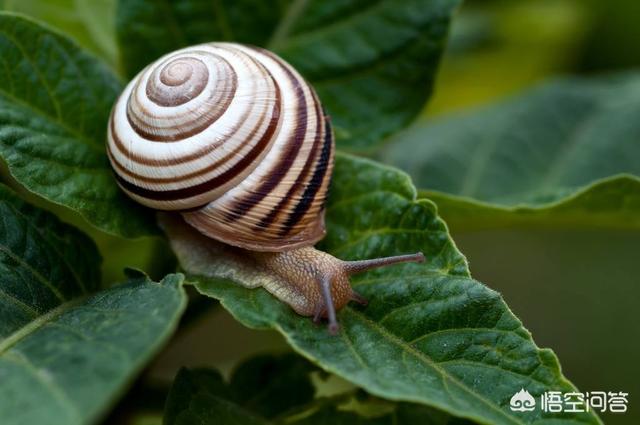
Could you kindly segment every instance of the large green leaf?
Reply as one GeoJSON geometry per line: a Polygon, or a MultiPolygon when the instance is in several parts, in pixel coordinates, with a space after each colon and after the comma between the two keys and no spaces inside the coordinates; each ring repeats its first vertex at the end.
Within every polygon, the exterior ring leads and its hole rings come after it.
{"type": "Polygon", "coordinates": [[[35,318],[45,314],[67,300],[84,296],[100,289],[100,256],[94,243],[87,237],[76,229],[62,223],[51,214],[36,208],[22,201],[5,186],[0,184],[0,273],[1,277],[0,300],[2,304],[0,311],[0,335],[4,338],[27,325],[35,318]]]}
{"type": "Polygon", "coordinates": [[[402,168],[411,174],[419,187],[427,189],[424,194],[437,203],[443,215],[455,230],[470,228],[524,224],[576,226],[585,225],[632,228],[640,228],[640,119],[640,76],[632,74],[594,80],[566,79],[544,85],[520,96],[494,106],[433,122],[422,123],[397,136],[381,156],[387,161],[402,168]]]}
{"type": "Polygon", "coordinates": [[[0,412],[4,424],[59,424],[69,425],[91,423],[104,414],[123,392],[131,381],[170,336],[184,307],[185,298],[181,288],[182,275],[171,275],[158,283],[139,277],[93,295],[63,302],[58,307],[43,314],[34,311],[31,322],[9,334],[0,343],[0,373],[3,379],[0,389],[0,412]]]}
{"type": "Polygon", "coordinates": [[[74,38],[79,44],[97,54],[115,66],[117,55],[115,36],[115,0],[2,0],[0,4],[4,10],[23,13],[43,21],[59,29],[66,34],[74,38]]]}
{"type": "Polygon", "coordinates": [[[288,354],[280,356],[261,356],[253,358],[243,363],[234,371],[229,383],[225,383],[220,374],[212,370],[190,370],[184,369],[179,372],[170,391],[165,408],[165,424],[191,423],[195,417],[204,415],[210,423],[230,423],[221,419],[231,412],[225,412],[225,406],[235,405],[230,414],[241,414],[249,418],[272,418],[309,404],[314,398],[314,390],[309,373],[315,368],[302,358],[293,354],[288,354]]]}
{"type": "Polygon", "coordinates": [[[73,425],[93,422],[111,406],[136,374],[167,339],[174,328],[186,302],[182,287],[182,275],[170,275],[158,284],[143,276],[132,276],[126,283],[99,292],[99,256],[93,242],[75,229],[61,222],[53,215],[24,203],[5,187],[0,185],[0,361],[0,415],[3,425],[24,424],[56,424],[73,425]]]}
{"type": "Polygon", "coordinates": [[[425,424],[442,425],[452,423],[467,424],[443,413],[421,406],[405,403],[390,403],[379,400],[349,391],[329,397],[314,398],[314,388],[309,375],[315,368],[298,356],[288,354],[281,356],[259,356],[241,364],[233,374],[229,383],[225,382],[220,374],[213,370],[203,369],[181,369],[172,386],[166,403],[164,421],[165,425],[198,424],[258,424],[283,423],[300,425],[323,424],[339,424],[421,425],[425,424]],[[378,411],[372,411],[374,405],[378,411]]]}
{"type": "Polygon", "coordinates": [[[0,69],[0,155],[6,162],[12,176],[29,190],[46,199],[77,211],[91,223],[104,231],[125,236],[136,236],[153,233],[155,228],[153,217],[149,212],[128,199],[117,187],[105,151],[106,126],[110,109],[121,87],[117,79],[99,61],[83,52],[70,40],[28,19],[16,15],[0,13],[0,55],[3,65],[0,69]]]}
{"type": "Polygon", "coordinates": [[[233,41],[258,45],[265,45],[291,1],[287,0],[272,2],[249,0],[222,0],[218,1],[198,0],[167,0],[160,3],[152,0],[126,0],[118,2],[116,21],[117,36],[120,49],[121,58],[126,75],[132,77],[147,65],[164,54],[182,47],[212,41],[233,41]]]}
{"type": "Polygon", "coordinates": [[[163,424],[168,425],[187,425],[196,423],[204,425],[211,424],[257,425],[268,424],[266,420],[257,416],[250,411],[243,408],[232,401],[221,375],[215,371],[205,370],[190,370],[182,369],[177,376],[168,397],[163,424]]]}
{"type": "MultiPolygon", "coordinates": [[[[279,330],[296,350],[322,367],[362,387],[372,394],[389,399],[411,401],[439,408],[455,415],[490,424],[542,423],[551,417],[539,410],[523,414],[509,410],[509,399],[523,387],[536,397],[548,390],[568,391],[574,388],[561,374],[557,359],[551,350],[537,348],[528,332],[511,312],[498,294],[470,277],[465,259],[455,246],[433,203],[416,197],[415,188],[405,174],[366,160],[338,155],[327,216],[329,232],[321,247],[342,259],[360,259],[422,250],[427,258],[426,265],[408,264],[370,272],[351,280],[355,289],[370,300],[368,308],[347,306],[338,314],[343,328],[338,336],[331,336],[325,329],[300,316],[262,289],[247,289],[229,280],[215,279],[220,276],[250,283],[273,278],[254,268],[243,256],[217,255],[221,246],[174,220],[163,222],[180,261],[201,293],[217,298],[239,321],[252,328],[279,330]]],[[[598,423],[598,418],[589,414],[555,416],[556,424],[598,423]]]]}
{"type": "Polygon", "coordinates": [[[162,54],[188,45],[211,41],[227,40],[262,45],[279,53],[295,67],[313,84],[332,118],[338,141],[343,148],[364,150],[410,122],[422,108],[430,93],[434,76],[446,36],[450,17],[459,0],[354,0],[335,2],[316,0],[279,1],[276,5],[254,0],[231,1],[171,0],[160,3],[150,0],[128,0],[119,2],[117,21],[119,43],[127,74],[131,76],[162,54]]]}
{"type": "Polygon", "coordinates": [[[512,227],[591,228],[597,227],[616,229],[640,229],[640,178],[630,175],[619,175],[598,180],[591,184],[577,190],[572,194],[555,202],[534,206],[523,205],[507,206],[478,201],[467,197],[426,190],[419,191],[419,196],[433,200],[452,227],[454,231],[465,231],[492,228],[512,227]]]}

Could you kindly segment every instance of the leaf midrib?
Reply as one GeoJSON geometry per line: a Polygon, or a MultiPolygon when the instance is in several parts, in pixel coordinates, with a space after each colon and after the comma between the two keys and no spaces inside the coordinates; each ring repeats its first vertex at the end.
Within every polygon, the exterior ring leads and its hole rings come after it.
{"type": "Polygon", "coordinates": [[[41,382],[43,386],[49,389],[50,394],[59,401],[64,408],[74,416],[79,419],[77,422],[80,422],[80,412],[62,389],[55,381],[48,379],[44,379],[39,369],[34,366],[29,359],[23,356],[12,355],[11,353],[6,353],[2,358],[24,367],[37,381],[41,382]]]}
{"type": "Polygon", "coordinates": [[[295,22],[306,7],[308,3],[308,0],[294,0],[285,11],[277,26],[274,30],[271,37],[266,44],[267,49],[272,50],[279,44],[288,37],[295,22]]]}
{"type": "MultiPolygon", "coordinates": [[[[385,5],[388,0],[377,0],[373,3],[366,6],[342,19],[330,23],[326,23],[320,27],[303,33],[298,34],[293,37],[289,37],[293,22],[288,23],[284,22],[293,18],[287,18],[288,15],[294,15],[291,11],[293,6],[297,3],[307,3],[308,0],[294,0],[293,5],[289,7],[284,19],[281,20],[281,25],[287,24],[289,27],[287,32],[278,38],[277,43],[272,40],[266,45],[269,50],[280,47],[280,48],[284,47],[281,41],[299,40],[316,36],[331,32],[336,28],[338,28],[351,25],[352,21],[356,19],[360,16],[372,13],[372,11],[385,5]]],[[[293,19],[297,18],[300,15],[296,13],[293,19]]],[[[277,27],[273,38],[276,39],[275,34],[279,29],[277,27]]]]}
{"type": "MultiPolygon", "coordinates": [[[[409,353],[432,368],[441,375],[443,385],[455,384],[461,390],[470,395],[511,423],[519,425],[527,425],[527,423],[510,416],[492,401],[487,399],[476,393],[465,384],[452,375],[431,359],[424,353],[410,346],[405,342],[387,330],[382,328],[376,323],[351,307],[347,306],[343,310],[346,314],[351,314],[362,324],[374,329],[390,344],[398,346],[403,354],[409,353]]],[[[342,373],[340,367],[324,362],[322,358],[317,356],[303,348],[292,334],[284,329],[277,321],[272,318],[260,323],[253,323],[235,315],[233,309],[229,304],[226,295],[215,296],[235,318],[247,326],[257,329],[266,329],[271,328],[276,330],[283,335],[290,345],[299,353],[328,371],[347,378],[358,385],[362,385],[359,378],[352,375],[348,372],[342,373]]],[[[462,414],[446,404],[442,404],[436,400],[428,400],[418,397],[404,395],[397,395],[396,400],[405,401],[411,401],[439,408],[458,416],[464,416],[468,418],[486,423],[486,418],[472,414],[471,416],[462,414]]],[[[391,398],[383,391],[376,388],[369,391],[385,398],[391,398]]],[[[250,298],[253,305],[257,308],[254,295],[260,291],[256,288],[250,292],[250,298]]],[[[596,423],[602,423],[596,415],[591,414],[590,418],[594,419],[596,423]]],[[[355,348],[349,339],[349,347],[352,352],[355,348]]],[[[359,363],[368,369],[365,363],[360,359],[359,363]]],[[[578,421],[582,423],[593,423],[589,421],[578,421]]],[[[356,351],[353,356],[360,358],[356,351]]],[[[567,386],[572,384],[567,381],[567,386]]],[[[514,334],[522,338],[522,335],[514,334]]],[[[365,388],[371,388],[365,384],[365,388]]],[[[230,284],[236,285],[235,281],[230,284]]],[[[197,289],[201,286],[196,284],[197,289]]]]}
{"type": "MultiPolygon", "coordinates": [[[[71,137],[84,143],[84,145],[88,146],[103,155],[102,148],[98,148],[93,140],[87,135],[82,134],[78,130],[68,126],[66,123],[50,115],[46,112],[30,104],[25,100],[17,97],[13,94],[7,91],[0,86],[0,93],[7,101],[19,105],[22,109],[33,113],[39,116],[44,120],[57,126],[67,133],[67,137],[71,137]]],[[[50,135],[40,133],[39,135],[45,137],[50,135]]],[[[22,128],[26,128],[33,131],[30,127],[18,126],[22,128]]],[[[60,134],[53,136],[61,137],[65,136],[60,134]]]]}
{"type": "Polygon", "coordinates": [[[169,0],[160,0],[161,15],[167,17],[166,22],[168,27],[173,35],[178,38],[180,45],[187,45],[188,41],[186,36],[184,32],[181,28],[179,24],[175,21],[174,16],[171,5],[169,0]]]}
{"type": "Polygon", "coordinates": [[[48,323],[56,319],[86,299],[89,295],[84,295],[63,303],[36,318],[24,326],[15,331],[6,338],[0,341],[0,356],[4,355],[6,352],[23,339],[35,332],[48,323]]]}
{"type": "MultiPolygon", "coordinates": [[[[2,28],[2,33],[20,52],[23,58],[28,62],[30,67],[35,73],[42,86],[45,90],[50,100],[56,111],[57,118],[61,118],[61,111],[60,104],[49,84],[39,68],[35,63],[32,57],[28,54],[24,47],[18,39],[16,39],[13,33],[9,33],[6,28],[2,28]]],[[[38,35],[38,42],[41,40],[42,34],[38,35]]]]}
{"type": "MultiPolygon", "coordinates": [[[[548,166],[546,174],[536,186],[539,188],[552,189],[556,189],[562,187],[554,184],[564,170],[569,158],[574,151],[580,146],[583,139],[582,135],[590,129],[594,120],[596,120],[601,112],[607,107],[603,104],[602,99],[598,99],[597,103],[583,118],[578,124],[570,130],[570,134],[564,138],[565,142],[561,147],[561,152],[555,154],[551,159],[551,164],[548,166]]],[[[568,187],[574,190],[579,186],[568,187]]]]}
{"type": "MultiPolygon", "coordinates": [[[[470,167],[464,175],[463,182],[455,192],[448,192],[441,190],[434,191],[449,196],[466,198],[480,203],[503,208],[544,208],[562,203],[569,199],[573,198],[576,193],[584,190],[603,180],[620,175],[628,174],[634,176],[632,173],[621,173],[602,176],[577,184],[565,184],[558,186],[558,180],[572,154],[581,146],[584,141],[582,135],[592,127],[594,120],[597,121],[601,114],[610,108],[613,95],[603,96],[594,96],[590,107],[570,129],[565,137],[558,153],[554,154],[552,159],[540,177],[540,183],[536,185],[537,191],[530,188],[517,192],[529,197],[545,193],[539,189],[564,189],[569,190],[573,193],[569,195],[562,194],[554,195],[554,199],[540,204],[534,201],[524,199],[515,204],[511,202],[507,203],[513,193],[503,193],[488,197],[478,193],[478,185],[487,174],[487,169],[490,168],[492,156],[501,145],[501,135],[486,133],[491,137],[484,137],[484,140],[477,144],[470,167]]],[[[636,104],[632,99],[625,99],[622,104],[615,104],[616,108],[624,107],[627,103],[636,104]]],[[[510,127],[500,129],[499,133],[512,131],[510,127]]],[[[516,102],[515,98],[510,102],[516,102]]]]}
{"type": "Polygon", "coordinates": [[[4,244],[0,244],[0,251],[15,261],[23,267],[39,282],[49,289],[58,300],[63,302],[67,300],[55,286],[51,281],[46,278],[30,264],[23,258],[16,254],[12,251],[4,244]]]}
{"type": "MultiPolygon", "coordinates": [[[[80,140],[85,144],[93,148],[97,148],[94,141],[87,135],[81,133],[76,129],[72,128],[68,124],[61,120],[61,113],[59,101],[56,97],[41,73],[38,67],[24,49],[21,43],[10,34],[4,28],[0,28],[0,33],[6,37],[20,52],[22,57],[29,62],[31,68],[34,69],[40,81],[56,110],[58,116],[53,116],[45,111],[30,104],[27,100],[22,98],[0,86],[0,93],[10,101],[19,104],[25,110],[34,112],[45,120],[54,124],[60,127],[70,135],[80,140]]],[[[60,41],[56,39],[56,44],[63,50],[67,57],[69,57],[66,50],[60,41]]],[[[70,62],[75,66],[74,62],[70,62]]]]}
{"type": "MultiPolygon", "coordinates": [[[[526,425],[525,423],[507,414],[498,406],[490,400],[483,397],[476,393],[465,384],[450,374],[437,363],[435,362],[424,353],[409,345],[404,341],[386,329],[357,311],[350,307],[346,307],[344,310],[352,315],[363,324],[373,329],[391,344],[399,347],[403,353],[407,353],[412,354],[415,358],[429,366],[440,374],[444,382],[447,379],[466,392],[515,424],[526,425]]],[[[429,404],[436,404],[425,400],[420,400],[424,403],[429,404]]],[[[448,406],[438,406],[449,410],[448,406]]],[[[481,420],[483,419],[474,416],[474,419],[481,420]]]]}
{"type": "MultiPolygon", "coordinates": [[[[15,214],[23,218],[24,222],[28,227],[32,228],[44,244],[50,247],[51,249],[57,256],[61,262],[73,277],[77,286],[83,294],[88,294],[88,291],[84,283],[77,273],[74,267],[70,264],[68,260],[62,253],[58,247],[46,238],[41,229],[32,222],[32,218],[29,217],[9,202],[5,202],[4,204],[14,211],[15,214]]],[[[53,282],[46,280],[48,282],[53,286],[53,282]]],[[[0,248],[4,248],[4,245],[0,244],[0,248]]],[[[62,301],[67,300],[63,296],[62,301]]]]}
{"type": "Polygon", "coordinates": [[[332,75],[325,71],[321,78],[311,79],[314,87],[320,90],[322,86],[330,86],[345,82],[369,74],[375,74],[375,72],[389,65],[387,63],[396,61],[397,57],[401,56],[408,50],[413,47],[420,38],[421,34],[417,31],[419,35],[409,38],[403,43],[386,52],[379,54],[372,60],[349,64],[349,67],[345,69],[339,69],[338,72],[332,75]]]}
{"type": "Polygon", "coordinates": [[[220,0],[213,0],[213,7],[217,23],[222,33],[223,39],[227,41],[233,41],[235,37],[234,36],[234,32],[231,26],[224,6],[220,0]]]}
{"type": "Polygon", "coordinates": [[[13,295],[7,292],[0,286],[0,297],[4,297],[7,300],[15,305],[19,308],[24,312],[28,314],[33,318],[38,317],[41,313],[32,307],[22,301],[13,295]]]}

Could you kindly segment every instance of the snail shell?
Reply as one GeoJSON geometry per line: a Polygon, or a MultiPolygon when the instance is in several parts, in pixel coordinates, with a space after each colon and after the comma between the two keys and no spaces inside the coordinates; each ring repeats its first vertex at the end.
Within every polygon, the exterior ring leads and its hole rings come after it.
{"type": "Polygon", "coordinates": [[[181,212],[186,221],[205,235],[231,245],[256,251],[283,251],[314,244],[324,236],[324,207],[333,166],[334,142],[331,126],[313,89],[288,63],[266,50],[232,43],[208,43],[179,50],[164,56],[144,69],[129,83],[112,110],[108,133],[108,155],[120,186],[131,198],[151,208],[181,212]]]}
{"type": "Polygon", "coordinates": [[[424,261],[422,253],[355,261],[344,261],[310,247],[324,236],[324,209],[333,166],[334,152],[333,132],[314,91],[290,65],[266,50],[232,43],[207,43],[170,53],[147,67],[130,82],[114,106],[109,122],[107,152],[119,185],[134,200],[153,209],[180,212],[187,223],[206,236],[225,243],[221,244],[209,239],[202,241],[192,235],[201,236],[179,220],[172,224],[175,214],[166,214],[159,217],[177,253],[182,245],[189,247],[189,256],[218,253],[215,257],[228,267],[228,262],[242,259],[235,269],[242,270],[246,260],[260,277],[258,283],[250,278],[239,280],[248,287],[262,286],[302,315],[328,319],[330,333],[338,332],[337,311],[351,301],[366,304],[366,300],[351,289],[349,275],[392,264],[424,261]],[[229,245],[249,249],[239,253],[229,245]],[[192,232],[180,230],[179,223],[192,232]]]}

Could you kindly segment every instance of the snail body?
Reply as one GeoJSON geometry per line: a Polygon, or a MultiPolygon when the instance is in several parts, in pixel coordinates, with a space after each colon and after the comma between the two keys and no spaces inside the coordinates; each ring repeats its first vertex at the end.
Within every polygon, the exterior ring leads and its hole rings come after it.
{"type": "MultiPolygon", "coordinates": [[[[333,329],[338,328],[334,312],[352,299],[363,302],[349,287],[347,275],[357,270],[349,265],[363,262],[344,262],[311,247],[325,235],[324,215],[335,152],[333,130],[314,90],[290,65],[274,54],[263,49],[232,43],[207,43],[169,53],[144,69],[128,84],[113,108],[108,127],[107,153],[120,187],[134,200],[153,209],[180,213],[185,221],[207,237],[244,250],[262,266],[283,277],[279,288],[265,288],[303,315],[328,318],[333,329]]],[[[365,260],[370,268],[401,260],[365,260]]],[[[417,254],[410,258],[403,256],[401,261],[419,261],[423,256],[417,254]]]]}

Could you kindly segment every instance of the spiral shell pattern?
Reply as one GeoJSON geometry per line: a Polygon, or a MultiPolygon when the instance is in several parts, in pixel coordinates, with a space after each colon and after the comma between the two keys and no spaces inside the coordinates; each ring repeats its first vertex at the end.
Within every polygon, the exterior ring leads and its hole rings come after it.
{"type": "Polygon", "coordinates": [[[127,86],[114,106],[109,123],[107,152],[119,185],[134,200],[153,209],[179,211],[186,221],[205,235],[235,246],[258,251],[280,251],[313,244],[324,236],[324,207],[333,165],[334,147],[333,132],[315,92],[294,69],[279,57],[263,49],[231,43],[209,43],[183,49],[166,55],[144,69],[127,86]]]}

